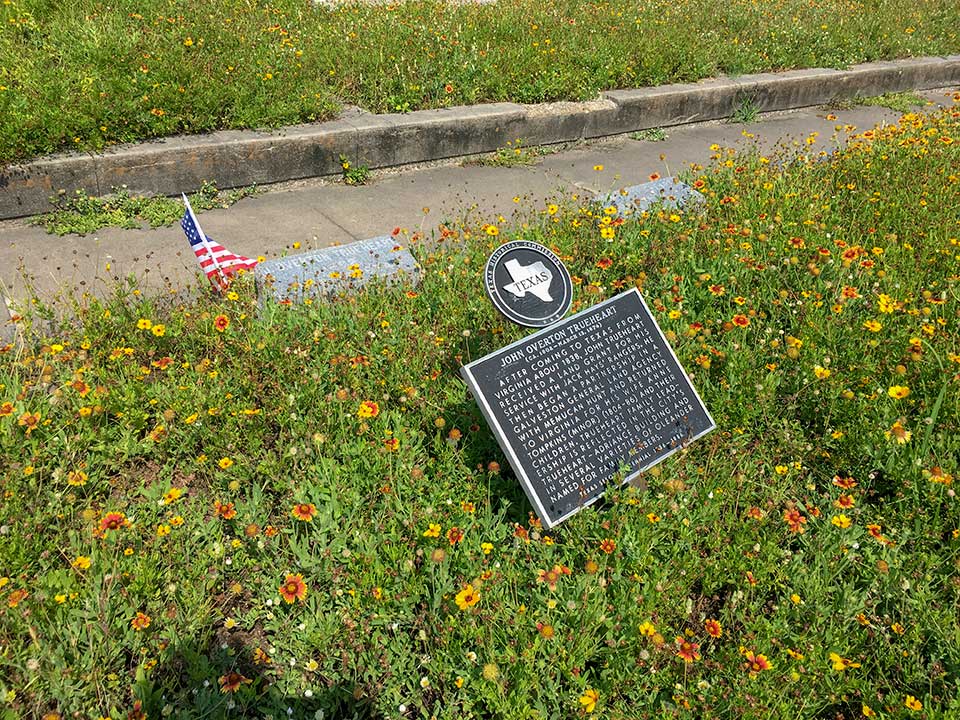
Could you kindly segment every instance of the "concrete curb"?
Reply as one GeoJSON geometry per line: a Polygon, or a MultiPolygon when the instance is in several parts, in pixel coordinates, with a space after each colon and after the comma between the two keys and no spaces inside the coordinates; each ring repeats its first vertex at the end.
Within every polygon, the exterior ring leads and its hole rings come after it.
{"type": "Polygon", "coordinates": [[[380,168],[490,152],[518,139],[528,146],[596,138],[651,128],[726,118],[746,99],[763,112],[814,106],[838,99],[910,90],[921,90],[960,84],[960,55],[865,63],[846,70],[812,69],[703,80],[697,83],[605,92],[599,100],[528,105],[498,103],[374,116],[354,109],[335,121],[284,128],[275,132],[223,131],[200,136],[186,136],[117,148],[98,155],[60,155],[0,170],[0,220],[48,211],[50,196],[83,190],[92,195],[104,195],[123,184],[135,194],[170,195],[197,190],[205,180],[226,188],[340,174],[341,153],[357,165],[380,168]]]}

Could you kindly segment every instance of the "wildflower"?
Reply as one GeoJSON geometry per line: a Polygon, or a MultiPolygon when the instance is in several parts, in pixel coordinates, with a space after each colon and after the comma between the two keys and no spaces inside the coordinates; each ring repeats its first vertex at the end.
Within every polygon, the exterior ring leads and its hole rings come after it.
{"type": "Polygon", "coordinates": [[[123,512],[109,512],[104,515],[99,524],[99,529],[101,536],[105,536],[108,531],[115,531],[125,527],[129,527],[130,523],[123,512]]]}
{"type": "Polygon", "coordinates": [[[876,712],[869,706],[865,704],[862,704],[861,712],[865,718],[876,718],[877,716],[876,712]]]}
{"type": "Polygon", "coordinates": [[[699,644],[690,641],[681,636],[677,636],[675,639],[677,646],[676,656],[681,658],[688,664],[700,659],[699,648],[699,644]]]}
{"type": "Polygon", "coordinates": [[[559,206],[552,203],[547,205],[547,213],[552,216],[556,214],[559,210],[559,206]]]}
{"type": "Polygon", "coordinates": [[[749,318],[742,314],[735,314],[731,320],[733,325],[744,328],[749,326],[750,322],[749,318]]]}
{"type": "Polygon", "coordinates": [[[385,449],[391,452],[396,451],[399,447],[400,442],[398,438],[394,437],[384,439],[384,445],[385,449]]]}
{"type": "Polygon", "coordinates": [[[91,568],[91,560],[89,557],[80,555],[76,557],[71,566],[80,570],[85,570],[91,568]]]}
{"type": "Polygon", "coordinates": [[[143,612],[138,612],[136,616],[131,621],[131,626],[138,632],[146,629],[151,623],[151,617],[143,612]]]}
{"type": "Polygon", "coordinates": [[[613,539],[607,538],[600,542],[600,548],[604,553],[608,554],[612,554],[616,548],[616,543],[613,539]]]}
{"type": "Polygon", "coordinates": [[[499,235],[499,228],[495,225],[489,224],[484,225],[484,230],[487,235],[494,237],[499,235]]]}
{"type": "Polygon", "coordinates": [[[861,665],[843,657],[832,651],[829,655],[829,659],[832,664],[833,669],[836,671],[841,672],[848,668],[859,668],[861,665]]]}
{"type": "Polygon", "coordinates": [[[39,425],[41,418],[41,414],[38,412],[35,413],[25,412],[18,418],[18,425],[26,428],[25,432],[29,436],[39,425]]]}
{"type": "Polygon", "coordinates": [[[222,314],[218,314],[214,319],[214,327],[217,331],[222,333],[229,327],[230,321],[229,317],[222,314]]]}
{"type": "Polygon", "coordinates": [[[863,327],[869,331],[874,333],[878,332],[882,329],[882,325],[879,321],[873,320],[868,320],[863,323],[863,327]]]}
{"type": "Polygon", "coordinates": [[[907,695],[904,703],[905,707],[906,707],[912,711],[917,712],[921,710],[923,706],[921,702],[911,695],[907,695]]]}
{"type": "Polygon", "coordinates": [[[67,480],[68,485],[76,487],[82,486],[88,481],[88,475],[80,469],[76,471],[72,471],[68,473],[67,480]]]}
{"type": "Polygon", "coordinates": [[[537,582],[546,584],[551,591],[555,591],[561,574],[560,566],[555,566],[549,570],[538,570],[537,582]]]}
{"type": "Polygon", "coordinates": [[[901,624],[896,622],[891,625],[891,630],[895,633],[902,636],[905,632],[905,627],[901,624]]]}
{"type": "Polygon", "coordinates": [[[720,622],[714,619],[707,619],[704,624],[705,629],[708,634],[709,635],[714,638],[719,638],[722,634],[722,628],[720,622]]]}
{"type": "Polygon", "coordinates": [[[461,510],[467,513],[475,513],[475,506],[473,502],[467,501],[461,501],[461,510]]]}
{"type": "Polygon", "coordinates": [[[898,444],[905,444],[910,441],[912,437],[912,433],[904,428],[899,419],[891,427],[891,428],[883,433],[888,440],[893,440],[898,444]]]}
{"type": "Polygon", "coordinates": [[[279,589],[279,592],[284,601],[291,605],[296,599],[304,603],[307,592],[307,587],[303,579],[302,574],[288,574],[279,589]]]}
{"type": "Polygon", "coordinates": [[[490,681],[495,681],[499,676],[499,667],[494,663],[487,663],[483,665],[482,672],[483,678],[490,681]]]}
{"type": "Polygon", "coordinates": [[[832,483],[838,487],[848,490],[852,489],[858,485],[854,478],[847,476],[838,475],[833,476],[832,483]]]}
{"type": "Polygon", "coordinates": [[[547,623],[541,623],[537,622],[537,627],[539,634],[545,639],[553,639],[555,636],[555,628],[551,624],[547,623]]]}
{"type": "Polygon", "coordinates": [[[895,385],[888,388],[887,392],[888,396],[894,399],[902,399],[907,397],[910,393],[909,387],[895,385]]]}
{"type": "Polygon", "coordinates": [[[428,528],[428,529],[423,532],[423,536],[433,538],[439,537],[441,530],[441,525],[437,524],[431,523],[428,528]]]}
{"type": "Polygon", "coordinates": [[[488,542],[481,543],[481,548],[482,552],[486,555],[490,554],[494,548],[494,545],[488,542]]]}
{"type": "Polygon", "coordinates": [[[231,693],[235,692],[244,684],[250,684],[252,680],[235,671],[232,671],[219,678],[222,693],[231,693]]]}
{"type": "Polygon", "coordinates": [[[830,370],[821,366],[819,364],[815,365],[813,370],[815,375],[817,379],[827,379],[831,374],[830,370]]]}
{"type": "Polygon", "coordinates": [[[855,506],[855,502],[854,498],[850,495],[843,494],[838,497],[834,502],[834,506],[841,509],[849,509],[855,506]]]}
{"type": "Polygon", "coordinates": [[[604,167],[602,164],[598,164],[593,167],[594,171],[598,172],[603,171],[604,167]]]}
{"type": "Polygon", "coordinates": [[[164,494],[163,500],[163,504],[171,504],[179,499],[183,496],[184,492],[182,488],[173,487],[164,494]]]}
{"type": "Polygon", "coordinates": [[[378,404],[372,401],[363,401],[360,405],[357,412],[358,417],[362,419],[368,419],[378,417],[380,410],[378,404]]]}
{"type": "Polygon", "coordinates": [[[894,312],[898,304],[887,294],[880,294],[878,297],[878,310],[883,313],[888,314],[894,312]]]}
{"type": "Polygon", "coordinates": [[[755,654],[749,650],[744,650],[743,654],[746,659],[745,668],[751,677],[756,677],[760,672],[765,671],[772,670],[772,666],[764,654],[755,654]]]}
{"type": "Polygon", "coordinates": [[[4,401],[0,406],[0,417],[4,417],[12,415],[16,407],[9,401],[4,401]]]}
{"type": "Polygon", "coordinates": [[[11,592],[8,596],[7,600],[9,608],[15,608],[24,600],[29,596],[28,592],[22,589],[18,589],[11,592]]]}
{"type": "Polygon", "coordinates": [[[641,636],[648,637],[652,637],[656,634],[656,630],[654,625],[650,621],[645,621],[638,626],[638,630],[641,636]]]}
{"type": "Polygon", "coordinates": [[[838,528],[845,529],[851,527],[851,521],[849,517],[844,514],[840,514],[835,516],[831,519],[831,523],[838,528]]]}
{"type": "Polygon", "coordinates": [[[224,504],[217,500],[214,503],[215,514],[225,520],[230,520],[236,517],[235,503],[231,502],[224,504]]]}
{"type": "Polygon", "coordinates": [[[152,322],[148,319],[142,318],[137,321],[137,328],[141,330],[150,330],[152,327],[152,322]]]}
{"type": "Polygon", "coordinates": [[[224,457],[219,460],[217,464],[221,469],[226,470],[230,468],[235,463],[232,459],[228,457],[224,457]]]}
{"type": "Polygon", "coordinates": [[[608,240],[612,240],[615,236],[616,232],[614,228],[609,226],[606,226],[600,229],[600,234],[602,238],[608,240]]]}
{"type": "Polygon", "coordinates": [[[157,337],[164,337],[166,329],[164,324],[155,324],[151,329],[152,334],[157,337]]]}
{"type": "MultiPolygon", "coordinates": [[[[599,692],[591,688],[586,690],[579,700],[585,712],[590,713],[594,712],[595,707],[599,699],[599,692]]],[[[602,166],[596,166],[599,167],[602,169],[602,166]]]]}
{"type": "Polygon", "coordinates": [[[473,588],[472,584],[466,584],[463,588],[455,597],[455,601],[460,610],[466,610],[473,606],[479,602],[479,592],[473,588]]]}
{"type": "Polygon", "coordinates": [[[158,537],[164,537],[170,534],[171,530],[170,526],[166,524],[161,524],[157,526],[156,533],[158,537]]]}
{"type": "Polygon", "coordinates": [[[296,519],[306,522],[311,522],[317,511],[316,506],[312,503],[301,503],[293,506],[291,513],[296,519]]]}
{"type": "Polygon", "coordinates": [[[805,532],[803,525],[807,522],[807,518],[800,513],[796,508],[790,508],[784,511],[783,516],[784,521],[787,523],[790,530],[795,533],[801,534],[805,532]]]}

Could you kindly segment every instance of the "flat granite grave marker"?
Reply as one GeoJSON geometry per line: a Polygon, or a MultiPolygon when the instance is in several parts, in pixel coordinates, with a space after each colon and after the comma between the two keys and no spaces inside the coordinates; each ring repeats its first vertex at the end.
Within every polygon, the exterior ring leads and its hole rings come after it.
{"type": "Polygon", "coordinates": [[[626,482],[715,428],[714,422],[636,288],[609,299],[550,326],[461,368],[461,373],[544,525],[551,528],[601,497],[608,483],[624,468],[626,482]]]}
{"type": "Polygon", "coordinates": [[[702,194],[688,185],[670,176],[625,188],[619,191],[597,195],[596,200],[603,207],[615,207],[621,217],[646,211],[655,204],[661,203],[668,208],[681,208],[689,204],[698,205],[706,200],[702,194]]]}
{"type": "Polygon", "coordinates": [[[401,243],[388,235],[321,249],[307,253],[269,260],[259,264],[254,271],[259,296],[269,293],[278,301],[302,302],[304,298],[334,294],[361,287],[376,277],[391,283],[405,277],[416,283],[420,276],[419,266],[409,250],[401,243]]]}

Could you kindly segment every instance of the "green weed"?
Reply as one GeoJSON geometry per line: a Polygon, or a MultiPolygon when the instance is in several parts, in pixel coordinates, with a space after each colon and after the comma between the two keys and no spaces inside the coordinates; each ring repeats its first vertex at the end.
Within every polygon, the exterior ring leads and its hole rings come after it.
{"type": "MultiPolygon", "coordinates": [[[[50,200],[55,208],[52,212],[32,217],[30,223],[43,226],[50,234],[63,235],[70,234],[85,235],[104,227],[139,228],[145,223],[152,227],[171,225],[182,217],[184,210],[183,203],[177,198],[132,196],[126,188],[113,188],[112,194],[101,197],[88,196],[84,191],[77,191],[73,197],[55,197],[50,200]]],[[[243,198],[256,193],[255,186],[220,192],[213,183],[204,182],[200,190],[189,196],[192,208],[197,211],[228,207],[243,198]]]]}

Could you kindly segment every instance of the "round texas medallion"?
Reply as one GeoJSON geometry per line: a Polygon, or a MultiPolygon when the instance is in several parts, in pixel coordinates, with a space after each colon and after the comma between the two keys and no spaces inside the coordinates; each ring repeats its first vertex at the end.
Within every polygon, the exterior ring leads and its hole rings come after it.
{"type": "Polygon", "coordinates": [[[512,241],[501,246],[490,256],[485,269],[485,279],[487,292],[497,310],[514,323],[527,327],[545,327],[561,319],[569,309],[572,301],[572,283],[569,273],[558,257],[547,248],[535,243],[526,241],[512,241]]]}

